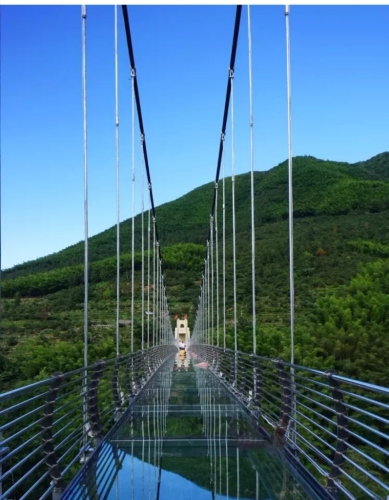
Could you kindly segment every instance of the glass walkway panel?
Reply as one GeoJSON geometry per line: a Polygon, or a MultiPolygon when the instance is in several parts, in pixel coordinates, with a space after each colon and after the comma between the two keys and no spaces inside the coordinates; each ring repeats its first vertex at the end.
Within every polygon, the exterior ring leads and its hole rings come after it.
{"type": "Polygon", "coordinates": [[[129,498],[134,499],[186,500],[219,499],[254,499],[259,500],[282,499],[302,499],[317,498],[309,486],[301,481],[280,450],[267,439],[247,412],[211,371],[182,353],[175,356],[157,373],[125,416],[64,492],[61,499],[78,500],[85,499],[96,500],[129,498]]]}

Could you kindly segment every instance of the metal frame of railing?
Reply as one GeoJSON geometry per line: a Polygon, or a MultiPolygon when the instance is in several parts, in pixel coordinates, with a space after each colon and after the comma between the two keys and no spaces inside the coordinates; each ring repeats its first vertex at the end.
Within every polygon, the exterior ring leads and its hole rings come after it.
{"type": "Polygon", "coordinates": [[[160,461],[162,453],[162,442],[166,429],[167,406],[169,400],[171,384],[171,376],[174,360],[172,356],[168,356],[158,369],[158,373],[147,382],[137,394],[121,419],[113,425],[87,462],[77,473],[64,490],[61,500],[78,500],[88,498],[108,498],[112,485],[115,481],[124,461],[126,453],[116,443],[120,441],[124,428],[125,441],[128,437],[127,432],[135,435],[140,434],[144,417],[144,410],[139,411],[145,400],[154,405],[155,413],[153,417],[153,427],[148,430],[152,432],[148,436],[153,442],[156,449],[154,457],[154,465],[160,467],[160,461]]]}
{"type": "Polygon", "coordinates": [[[4,393],[0,395],[0,500],[8,500],[15,498],[22,500],[29,497],[44,499],[51,495],[53,499],[59,499],[67,482],[73,477],[82,464],[86,462],[109,430],[120,418],[165,360],[178,350],[174,345],[164,345],[103,361],[99,361],[85,368],[81,368],[67,373],[55,372],[50,378],[4,393]]]}
{"type": "Polygon", "coordinates": [[[325,372],[287,363],[279,359],[271,359],[247,353],[239,352],[208,345],[194,345],[189,348],[191,354],[208,363],[209,368],[229,389],[246,408],[260,425],[263,431],[282,451],[290,464],[315,479],[322,488],[327,498],[389,498],[389,389],[340,376],[330,369],[325,372]],[[295,378],[290,378],[293,367],[295,378]]]}

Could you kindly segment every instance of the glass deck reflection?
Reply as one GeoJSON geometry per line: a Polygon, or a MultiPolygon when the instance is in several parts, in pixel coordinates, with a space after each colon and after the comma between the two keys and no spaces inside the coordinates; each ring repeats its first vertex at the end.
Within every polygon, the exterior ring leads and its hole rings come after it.
{"type": "Polygon", "coordinates": [[[182,353],[173,358],[152,379],[110,440],[104,443],[96,457],[90,461],[84,473],[65,492],[63,499],[111,500],[125,498],[146,500],[157,499],[162,500],[243,499],[267,500],[274,499],[304,499],[313,498],[296,481],[280,451],[263,438],[251,419],[215,376],[203,366],[190,359],[189,355],[182,353]]]}

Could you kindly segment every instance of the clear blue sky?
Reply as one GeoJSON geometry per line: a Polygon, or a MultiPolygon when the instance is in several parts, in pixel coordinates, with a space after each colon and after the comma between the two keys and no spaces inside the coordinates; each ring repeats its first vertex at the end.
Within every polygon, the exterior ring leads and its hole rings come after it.
{"type": "MultiPolygon", "coordinates": [[[[81,79],[81,22],[79,6],[2,6],[1,44],[2,238],[2,269],[52,253],[83,239],[83,177],[81,79]]],[[[235,6],[128,6],[156,207],[174,199],[215,178],[215,173],[235,11],[235,6]]],[[[353,162],[367,159],[389,149],[389,85],[389,6],[292,6],[290,15],[292,96],[292,155],[310,154],[319,158],[353,162]]],[[[115,224],[114,60],[114,6],[87,6],[87,61],[89,208],[90,236],[115,224]]],[[[282,6],[257,6],[251,7],[253,66],[254,131],[254,170],[266,170],[286,159],[285,21],[282,6]]],[[[130,86],[128,58],[121,13],[119,9],[119,88],[121,196],[121,220],[131,216],[130,86]]],[[[235,172],[240,173],[249,171],[247,9],[243,7],[235,75],[235,172]]],[[[137,213],[140,206],[141,158],[137,131],[136,152],[137,213]]],[[[228,127],[225,162],[226,175],[231,175],[230,132],[228,127]]]]}

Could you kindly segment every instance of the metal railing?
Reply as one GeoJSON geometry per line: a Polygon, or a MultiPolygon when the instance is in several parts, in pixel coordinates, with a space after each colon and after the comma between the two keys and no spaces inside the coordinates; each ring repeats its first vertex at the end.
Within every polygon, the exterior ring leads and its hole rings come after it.
{"type": "Polygon", "coordinates": [[[166,359],[178,350],[173,345],[164,345],[118,357],[105,361],[99,361],[85,368],[81,368],[67,373],[55,372],[50,378],[4,393],[0,395],[0,500],[35,498],[45,499],[51,495],[53,499],[59,499],[66,484],[89,457],[108,431],[121,417],[166,359]]]}
{"type": "Polygon", "coordinates": [[[322,486],[328,498],[364,498],[389,499],[389,389],[340,376],[331,370],[324,372],[288,363],[278,359],[271,359],[207,345],[194,345],[189,348],[191,354],[208,363],[209,368],[235,395],[258,422],[263,430],[283,451],[287,461],[322,486]]]}

